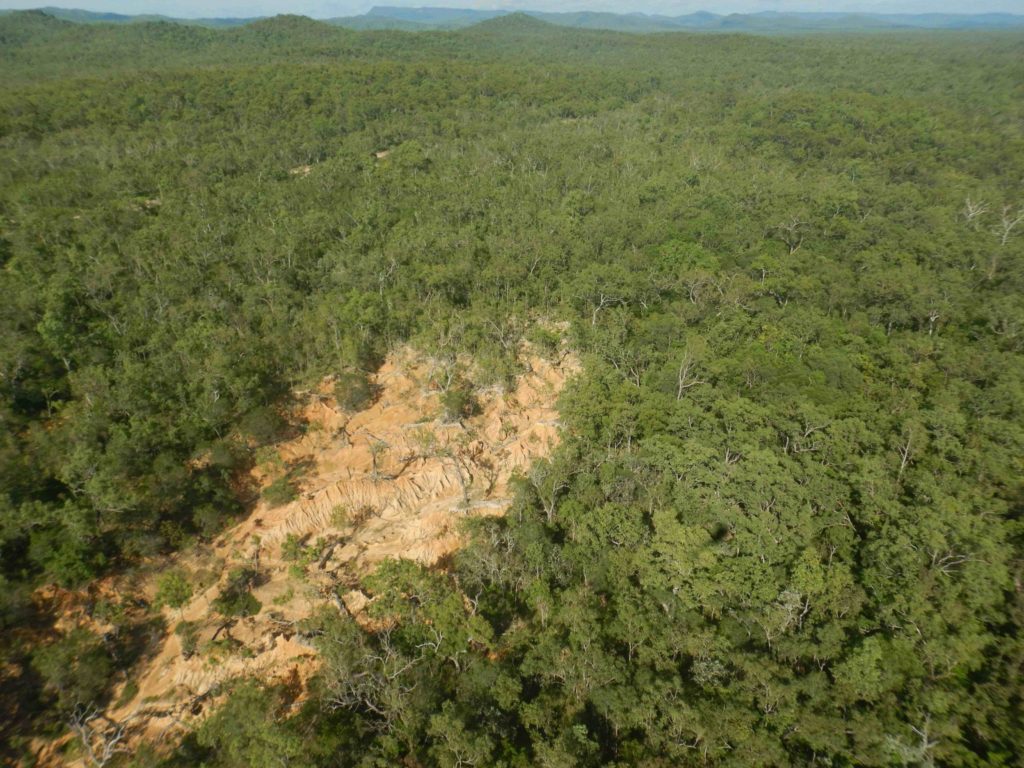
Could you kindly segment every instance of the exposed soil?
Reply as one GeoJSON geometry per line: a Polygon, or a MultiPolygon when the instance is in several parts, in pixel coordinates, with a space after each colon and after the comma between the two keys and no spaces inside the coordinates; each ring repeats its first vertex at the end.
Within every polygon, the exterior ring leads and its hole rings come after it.
{"type": "MultiPolygon", "coordinates": [[[[115,691],[107,716],[111,722],[127,723],[130,743],[169,743],[212,707],[222,682],[245,676],[305,683],[317,668],[316,651],[295,625],[328,603],[359,617],[369,599],[359,589],[360,578],[384,558],[408,558],[430,566],[458,548],[462,539],[459,522],[469,516],[502,515],[510,503],[509,479],[537,458],[548,455],[559,439],[556,397],[579,364],[566,353],[549,360],[523,350],[524,373],[510,392],[496,388],[477,392],[478,414],[455,422],[441,419],[440,392],[430,385],[438,366],[407,349],[390,357],[375,375],[376,401],[367,409],[350,414],[336,406],[330,379],[304,397],[300,415],[304,434],[276,446],[276,454],[252,472],[261,488],[287,473],[299,493],[295,500],[277,507],[260,500],[246,519],[223,534],[210,549],[177,556],[172,567],[184,568],[195,582],[207,583],[182,610],[163,609],[170,630],[182,621],[197,622],[199,651],[185,659],[180,639],[172,630],[130,676],[138,691],[115,691]],[[211,608],[232,568],[254,567],[259,575],[252,594],[263,604],[257,615],[228,622],[211,608]],[[299,541],[306,558],[288,561],[281,548],[293,550],[299,541]]],[[[60,764],[52,745],[45,763],[60,764]]],[[[152,598],[153,585],[135,585],[152,598]]]]}

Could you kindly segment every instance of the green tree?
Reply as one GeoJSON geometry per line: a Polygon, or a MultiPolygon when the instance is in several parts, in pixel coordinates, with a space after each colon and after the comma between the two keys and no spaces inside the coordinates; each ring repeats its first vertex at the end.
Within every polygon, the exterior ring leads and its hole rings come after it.
{"type": "Polygon", "coordinates": [[[38,648],[32,655],[32,665],[42,678],[47,688],[55,694],[58,708],[66,713],[78,706],[90,706],[100,702],[110,681],[113,670],[112,661],[101,639],[84,629],[77,629],[49,644],[38,648]]]}
{"type": "Polygon", "coordinates": [[[161,575],[157,582],[157,589],[155,601],[157,606],[167,606],[181,610],[193,596],[193,589],[185,573],[179,570],[171,570],[161,575]]]}

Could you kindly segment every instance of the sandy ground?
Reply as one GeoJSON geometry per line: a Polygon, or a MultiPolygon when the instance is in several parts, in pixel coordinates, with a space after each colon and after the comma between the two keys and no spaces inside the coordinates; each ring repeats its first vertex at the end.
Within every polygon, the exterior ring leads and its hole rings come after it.
{"type": "MultiPolygon", "coordinates": [[[[261,500],[241,523],[228,530],[207,551],[184,553],[173,562],[199,582],[201,573],[207,582],[182,609],[163,609],[169,628],[184,620],[198,623],[200,652],[184,659],[179,638],[171,630],[156,653],[131,675],[139,690],[131,697],[115,691],[114,700],[127,699],[105,713],[109,721],[127,725],[126,744],[169,744],[212,708],[222,682],[245,676],[305,683],[317,667],[316,653],[295,625],[327,603],[340,607],[335,595],[342,594],[345,607],[358,618],[368,599],[358,588],[360,578],[384,558],[407,558],[432,566],[462,542],[459,521],[471,515],[502,515],[511,501],[508,481],[537,458],[548,455],[559,439],[556,397],[579,365],[569,354],[548,360],[524,350],[525,370],[512,391],[477,391],[480,414],[462,421],[444,422],[437,391],[429,385],[435,365],[408,349],[390,356],[375,376],[378,395],[372,407],[348,414],[333,401],[330,379],[305,397],[300,416],[306,428],[301,436],[276,446],[277,456],[254,470],[254,479],[264,487],[289,470],[300,491],[297,500],[274,508],[261,500]],[[263,607],[256,616],[237,620],[229,625],[211,608],[230,569],[244,565],[258,568],[261,583],[252,591],[263,607]],[[286,540],[303,542],[313,560],[298,566],[283,557],[281,546],[286,540]]],[[[152,583],[139,586],[145,594],[153,591],[152,583]]],[[[113,728],[97,720],[98,728],[113,728]]]]}

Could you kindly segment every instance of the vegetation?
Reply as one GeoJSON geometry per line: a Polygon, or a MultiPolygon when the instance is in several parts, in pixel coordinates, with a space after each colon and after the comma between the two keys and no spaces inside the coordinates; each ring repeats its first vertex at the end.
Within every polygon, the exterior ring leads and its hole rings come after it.
{"type": "Polygon", "coordinates": [[[256,572],[248,568],[237,568],[230,571],[227,580],[218,597],[212,601],[212,607],[219,613],[228,618],[255,616],[262,609],[262,603],[252,595],[251,590],[258,578],[256,572]]]}
{"type": "Polygon", "coordinates": [[[335,400],[341,408],[351,411],[361,410],[370,405],[374,397],[374,387],[368,376],[361,372],[349,371],[341,374],[335,379],[334,390],[335,400]]]}
{"type": "Polygon", "coordinates": [[[297,490],[290,476],[285,475],[279,478],[265,487],[262,492],[262,498],[272,506],[280,506],[288,503],[296,499],[298,495],[297,490]]]}
{"type": "Polygon", "coordinates": [[[157,582],[156,605],[165,606],[181,610],[193,596],[193,588],[184,572],[177,570],[172,570],[162,575],[157,582]]]}
{"type": "MultiPolygon", "coordinates": [[[[471,356],[484,377],[516,371],[518,343],[561,321],[585,368],[560,403],[565,436],[556,454],[523,476],[510,514],[474,522],[472,540],[443,573],[387,562],[367,581],[374,632],[332,608],[314,621],[324,663],[314,697],[296,710],[285,688],[245,683],[168,760],[179,765],[680,766],[1020,765],[1024,654],[1024,471],[1024,41],[1017,32],[775,38],[670,34],[647,37],[564,29],[513,15],[453,33],[352,32],[289,16],[224,30],[156,23],[78,26],[32,12],[0,16],[0,387],[0,507],[5,671],[19,669],[19,685],[3,686],[1,720],[30,732],[108,696],[115,660],[102,641],[76,630],[31,646],[54,618],[37,616],[26,591],[46,582],[72,586],[215,533],[245,503],[236,478],[277,435],[287,393],[343,371],[371,371],[395,345],[409,341],[443,362],[471,356]]],[[[250,570],[233,572],[214,608],[228,619],[260,611],[250,570]]],[[[181,624],[183,650],[194,653],[198,634],[181,624]]]]}
{"type": "Polygon", "coordinates": [[[83,629],[75,629],[64,638],[36,650],[32,657],[32,665],[41,677],[48,691],[55,696],[57,710],[66,715],[76,707],[92,704],[101,698],[110,681],[112,666],[110,657],[100,639],[83,629]]]}
{"type": "Polygon", "coordinates": [[[443,392],[440,397],[443,417],[447,420],[452,421],[470,417],[479,412],[479,405],[469,385],[461,381],[455,383],[443,392]]]}
{"type": "Polygon", "coordinates": [[[175,628],[175,633],[178,637],[180,642],[183,657],[187,659],[194,655],[197,652],[199,643],[199,629],[198,622],[188,621],[181,621],[175,628]]]}

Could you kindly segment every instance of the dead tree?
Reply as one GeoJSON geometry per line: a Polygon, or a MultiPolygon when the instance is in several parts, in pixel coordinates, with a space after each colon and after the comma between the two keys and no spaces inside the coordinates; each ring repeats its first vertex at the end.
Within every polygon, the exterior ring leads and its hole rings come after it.
{"type": "Polygon", "coordinates": [[[95,707],[77,707],[72,715],[69,725],[80,741],[90,764],[99,768],[106,766],[117,754],[127,754],[130,750],[123,742],[127,734],[127,721],[118,723],[99,713],[95,707]],[[98,721],[103,721],[105,725],[98,725],[98,721]]]}
{"type": "Polygon", "coordinates": [[[993,231],[1000,240],[1000,245],[1005,247],[1013,231],[1024,219],[1024,208],[1014,211],[1013,206],[1009,205],[1005,205],[1002,209],[999,223],[993,231]]]}
{"type": "Polygon", "coordinates": [[[603,291],[600,291],[596,302],[593,302],[593,308],[591,316],[591,325],[596,327],[597,317],[600,311],[608,307],[616,305],[624,305],[628,304],[624,297],[607,294],[603,291]]]}
{"type": "Polygon", "coordinates": [[[1014,230],[1024,219],[1024,208],[1015,211],[1013,206],[1005,205],[1002,209],[999,222],[992,231],[999,241],[1000,247],[992,252],[986,276],[988,280],[993,280],[998,271],[1003,252],[1014,230]]]}
{"type": "Polygon", "coordinates": [[[801,247],[804,237],[803,229],[806,223],[795,217],[790,220],[779,224],[775,228],[780,240],[786,245],[789,250],[789,254],[792,255],[801,247]]]}
{"type": "Polygon", "coordinates": [[[687,349],[680,364],[677,375],[677,401],[682,399],[687,390],[695,386],[706,383],[706,381],[698,378],[694,372],[696,363],[688,348],[687,349]]]}
{"type": "Polygon", "coordinates": [[[970,196],[967,196],[964,207],[961,212],[967,223],[977,229],[978,224],[977,220],[988,211],[987,204],[982,201],[973,201],[970,196]]]}
{"type": "Polygon", "coordinates": [[[913,433],[909,428],[906,435],[906,441],[897,448],[901,459],[901,461],[897,476],[897,482],[900,483],[905,470],[912,458],[912,451],[911,453],[913,433]]]}

